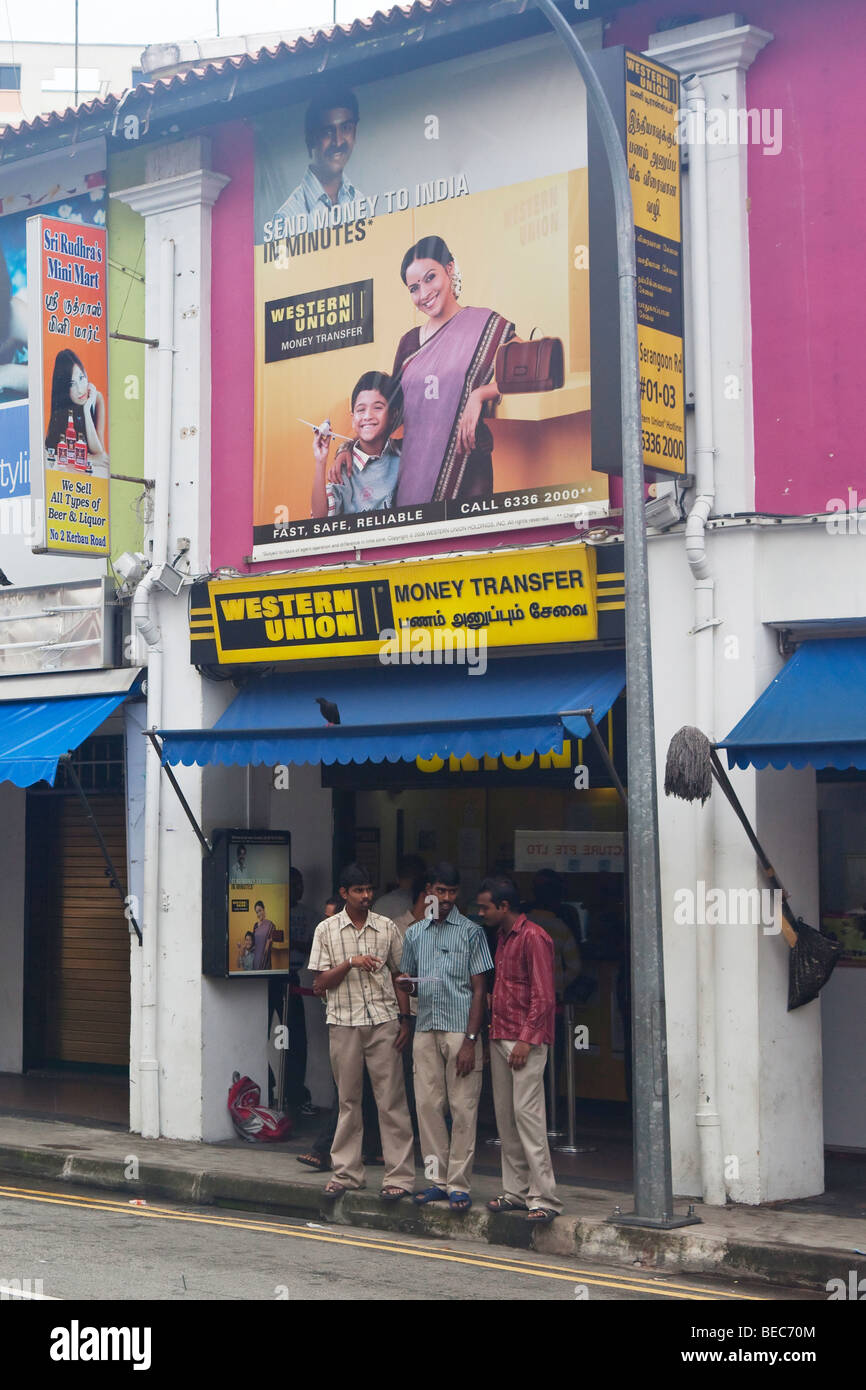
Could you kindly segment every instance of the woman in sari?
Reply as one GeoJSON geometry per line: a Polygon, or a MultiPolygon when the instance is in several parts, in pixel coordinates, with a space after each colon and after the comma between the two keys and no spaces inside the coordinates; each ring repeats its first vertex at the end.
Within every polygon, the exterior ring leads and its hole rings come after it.
{"type": "Polygon", "coordinates": [[[415,306],[425,314],[427,322],[403,335],[397,349],[392,376],[402,384],[404,406],[401,462],[395,504],[399,506],[492,494],[493,489],[492,434],[482,418],[490,402],[499,397],[493,378],[496,354],[500,346],[514,335],[514,325],[490,309],[460,306],[457,299],[461,285],[452,253],[440,237],[425,237],[408,249],[401,266],[401,276],[415,306]]]}

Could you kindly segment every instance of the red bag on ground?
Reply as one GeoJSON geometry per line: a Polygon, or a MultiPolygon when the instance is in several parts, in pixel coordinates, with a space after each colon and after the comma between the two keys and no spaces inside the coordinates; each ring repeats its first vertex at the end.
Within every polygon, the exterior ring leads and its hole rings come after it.
{"type": "Polygon", "coordinates": [[[235,1129],[240,1138],[251,1143],[266,1143],[287,1140],[292,1134],[292,1121],[289,1116],[260,1104],[260,1087],[248,1076],[241,1077],[238,1072],[234,1072],[232,1085],[228,1094],[227,1106],[235,1129]]]}

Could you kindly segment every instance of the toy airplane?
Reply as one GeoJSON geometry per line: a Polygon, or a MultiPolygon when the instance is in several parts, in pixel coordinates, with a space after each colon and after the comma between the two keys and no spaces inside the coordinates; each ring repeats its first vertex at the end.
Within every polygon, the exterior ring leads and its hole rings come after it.
{"type": "Polygon", "coordinates": [[[300,418],[296,417],[300,423],[307,425],[317,433],[345,440],[351,442],[351,437],[340,434],[332,430],[330,420],[326,419],[318,425],[300,418]]]}

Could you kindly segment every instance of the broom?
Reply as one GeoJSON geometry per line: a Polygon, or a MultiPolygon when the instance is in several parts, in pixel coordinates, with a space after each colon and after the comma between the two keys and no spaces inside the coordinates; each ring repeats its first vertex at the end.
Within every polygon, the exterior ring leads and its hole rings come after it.
{"type": "Polygon", "coordinates": [[[700,729],[685,725],[672,738],[667,754],[664,789],[666,794],[691,802],[699,800],[703,806],[711,794],[714,777],[742,825],[770,884],[782,894],[782,933],[791,950],[789,965],[788,1012],[814,1000],[832,973],[841,951],[839,944],[830,940],[800,918],[795,918],[788,904],[788,894],[765,853],[737,797],[715,749],[700,729]]]}

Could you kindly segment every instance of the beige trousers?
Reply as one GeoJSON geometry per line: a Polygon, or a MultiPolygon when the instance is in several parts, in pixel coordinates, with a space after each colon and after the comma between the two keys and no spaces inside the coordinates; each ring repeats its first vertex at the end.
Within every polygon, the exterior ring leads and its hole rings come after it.
{"type": "Polygon", "coordinates": [[[393,1046],[400,1026],[395,1020],[381,1024],[357,1027],[329,1025],[331,1065],[339,1096],[339,1115],[331,1153],[333,1178],[348,1187],[357,1188],[365,1185],[365,1171],[362,1158],[363,1128],[362,1102],[363,1072],[366,1063],[378,1111],[385,1169],[383,1184],[413,1190],[415,1173],[413,1132],[407,1106],[401,1056],[393,1046]]]}
{"type": "Polygon", "coordinates": [[[424,1032],[416,1029],[414,1044],[414,1080],[416,1108],[425,1178],[430,1185],[442,1186],[450,1192],[469,1192],[475,1150],[477,1114],[483,1076],[483,1050],[480,1038],[475,1043],[475,1069],[463,1077],[457,1075],[456,1058],[466,1036],[462,1033],[433,1030],[424,1032]],[[444,1116],[449,1109],[452,1119],[450,1141],[444,1116]]]}
{"type": "Polygon", "coordinates": [[[496,1121],[500,1139],[504,1197],[512,1201],[528,1205],[530,1209],[544,1207],[560,1212],[563,1204],[557,1197],[546,1131],[546,1112],[543,1081],[548,1052],[547,1045],[532,1046],[524,1067],[513,1071],[507,1062],[515,1041],[491,1040],[491,1073],[496,1121]]]}

